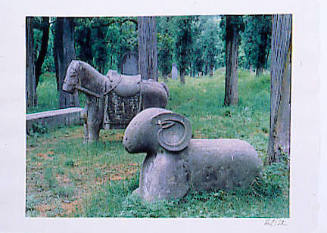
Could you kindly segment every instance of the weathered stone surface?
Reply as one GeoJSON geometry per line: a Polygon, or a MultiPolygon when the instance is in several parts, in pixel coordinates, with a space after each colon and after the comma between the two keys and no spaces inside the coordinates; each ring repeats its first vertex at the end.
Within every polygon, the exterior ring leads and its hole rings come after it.
{"type": "Polygon", "coordinates": [[[173,80],[177,80],[178,78],[178,73],[177,64],[173,63],[172,66],[171,76],[173,80]]]}
{"type": "Polygon", "coordinates": [[[135,75],[139,74],[138,69],[138,58],[137,53],[133,52],[128,52],[123,56],[121,66],[121,74],[128,75],[135,75]]]}
{"type": "Polygon", "coordinates": [[[126,129],[124,136],[123,143],[127,151],[131,153],[137,153],[146,152],[147,154],[142,166],[140,177],[140,185],[136,193],[145,200],[149,201],[184,197],[189,190],[231,190],[237,188],[245,188],[260,174],[262,163],[253,147],[247,142],[237,139],[191,139],[191,135],[192,131],[190,123],[187,118],[168,110],[157,108],[149,108],[139,113],[130,123],[126,129]]]}
{"type": "Polygon", "coordinates": [[[105,108],[103,124],[103,129],[125,129],[134,116],[139,112],[142,107],[140,99],[141,95],[139,93],[133,96],[127,97],[123,97],[118,95],[114,92],[110,92],[105,98],[105,108]]]}
{"type": "Polygon", "coordinates": [[[179,154],[165,153],[152,153],[147,155],[143,163],[141,172],[140,181],[139,195],[144,199],[148,201],[152,201],[166,199],[179,198],[184,196],[190,188],[188,180],[189,176],[187,169],[184,165],[184,161],[179,154]]]}
{"type": "Polygon", "coordinates": [[[127,76],[129,75],[122,75],[121,80],[119,84],[114,90],[114,92],[118,95],[122,97],[126,97],[133,96],[140,93],[141,87],[141,75],[127,76]]]}
{"type": "Polygon", "coordinates": [[[65,126],[77,124],[82,124],[81,115],[83,109],[74,107],[75,108],[70,108],[57,110],[41,112],[37,113],[29,114],[26,115],[26,131],[29,132],[32,128],[34,123],[35,124],[44,126],[48,128],[53,128],[61,126],[65,126]]]}
{"type": "Polygon", "coordinates": [[[165,83],[160,83],[151,79],[147,80],[143,80],[141,84],[141,92],[143,104],[144,109],[154,107],[165,108],[168,102],[169,92],[169,90],[165,83]]]}
{"type": "Polygon", "coordinates": [[[253,147],[247,142],[237,139],[192,139],[188,147],[180,153],[185,162],[185,166],[189,168],[189,182],[194,190],[213,190],[217,189],[230,190],[234,188],[243,188],[249,185],[259,173],[261,165],[261,161],[258,157],[257,153],[253,147]]]}

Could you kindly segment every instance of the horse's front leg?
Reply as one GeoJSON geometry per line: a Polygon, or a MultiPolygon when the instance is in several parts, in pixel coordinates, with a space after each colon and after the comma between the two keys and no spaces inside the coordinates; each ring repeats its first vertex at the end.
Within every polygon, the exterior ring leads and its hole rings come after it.
{"type": "Polygon", "coordinates": [[[99,133],[102,125],[103,117],[103,101],[95,98],[96,97],[90,97],[90,103],[88,106],[88,116],[87,120],[88,134],[88,139],[90,142],[94,141],[98,141],[99,137],[99,133]]]}
{"type": "Polygon", "coordinates": [[[84,134],[83,143],[87,143],[88,141],[89,136],[88,127],[88,110],[87,103],[85,107],[81,113],[81,118],[83,122],[84,130],[84,134]]]}

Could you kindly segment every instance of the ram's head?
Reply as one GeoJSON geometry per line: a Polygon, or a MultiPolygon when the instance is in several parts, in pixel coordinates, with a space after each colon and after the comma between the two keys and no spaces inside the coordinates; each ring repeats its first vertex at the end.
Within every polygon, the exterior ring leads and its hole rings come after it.
{"type": "Polygon", "coordinates": [[[188,119],[180,115],[164,109],[158,108],[151,108],[144,110],[134,117],[126,129],[124,136],[123,143],[127,151],[131,153],[137,153],[144,152],[155,153],[161,148],[168,151],[175,152],[185,149],[189,144],[192,134],[191,124],[188,119]]]}

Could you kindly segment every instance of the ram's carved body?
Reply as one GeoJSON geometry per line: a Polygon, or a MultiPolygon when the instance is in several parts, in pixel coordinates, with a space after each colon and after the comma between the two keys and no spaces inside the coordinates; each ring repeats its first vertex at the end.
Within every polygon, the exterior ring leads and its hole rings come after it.
{"type": "Polygon", "coordinates": [[[191,132],[190,124],[186,118],[182,116],[163,109],[151,108],[140,113],[134,118],[126,129],[123,142],[126,150],[132,153],[146,152],[147,154],[142,166],[140,178],[140,185],[136,192],[144,199],[148,201],[183,197],[189,190],[219,190],[217,189],[229,190],[237,188],[244,188],[248,186],[260,172],[262,164],[255,150],[251,145],[244,141],[236,139],[191,139],[191,132]]]}

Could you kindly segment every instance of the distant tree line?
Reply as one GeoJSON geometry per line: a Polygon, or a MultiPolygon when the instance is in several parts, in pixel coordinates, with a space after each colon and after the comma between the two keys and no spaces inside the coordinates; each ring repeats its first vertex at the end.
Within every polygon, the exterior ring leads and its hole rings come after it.
{"type": "MultiPolygon", "coordinates": [[[[189,16],[169,17],[155,17],[157,48],[158,59],[157,59],[159,75],[166,76],[170,74],[172,63],[176,63],[181,76],[189,75],[194,77],[199,74],[212,75],[214,69],[225,66],[226,34],[225,16],[189,16]]],[[[84,17],[82,18],[70,18],[75,52],[75,58],[85,61],[95,67],[101,72],[105,72],[109,69],[119,70],[122,57],[128,51],[138,52],[138,19],[134,17],[84,17]]],[[[236,16],[240,19],[242,30],[240,30],[238,63],[241,68],[252,69],[259,75],[263,69],[269,69],[269,59],[271,27],[271,15],[260,15],[256,16],[236,16]]],[[[37,85],[40,74],[47,71],[54,72],[55,68],[54,48],[56,28],[60,29],[56,25],[62,22],[55,17],[33,17],[31,27],[33,31],[33,50],[35,66],[37,85]]]]}

